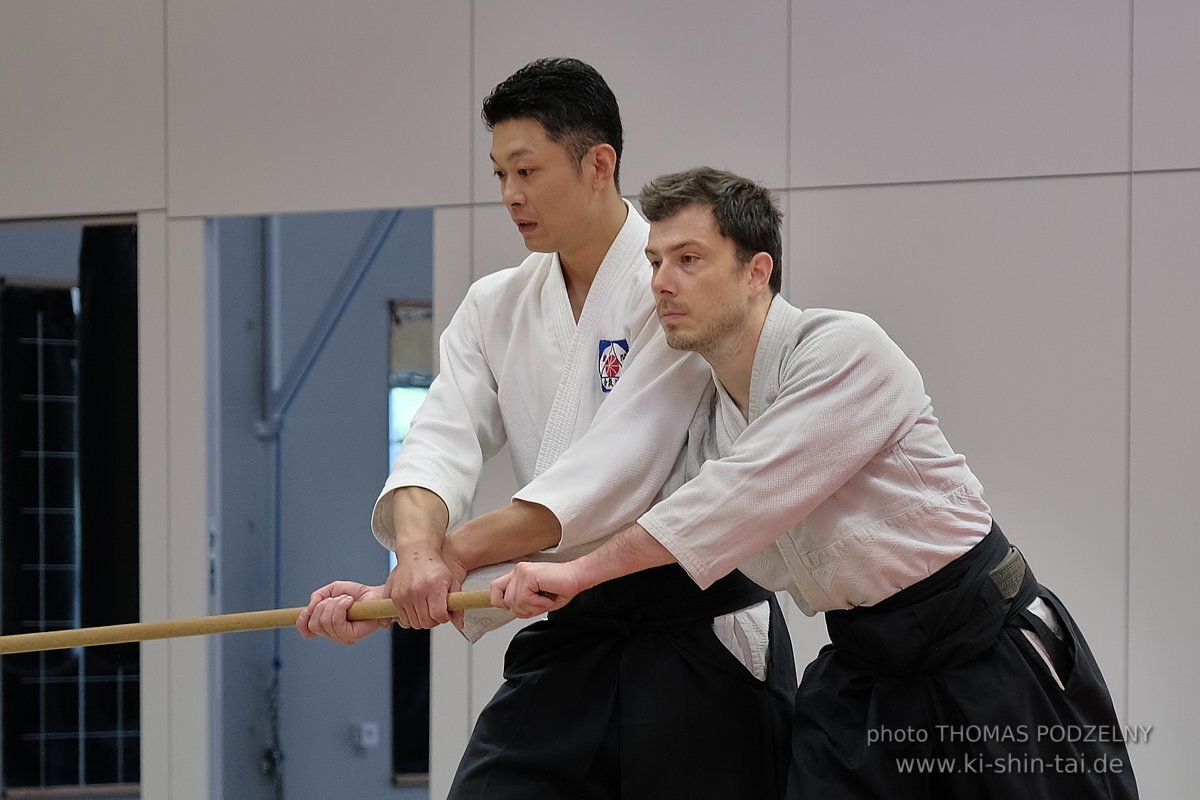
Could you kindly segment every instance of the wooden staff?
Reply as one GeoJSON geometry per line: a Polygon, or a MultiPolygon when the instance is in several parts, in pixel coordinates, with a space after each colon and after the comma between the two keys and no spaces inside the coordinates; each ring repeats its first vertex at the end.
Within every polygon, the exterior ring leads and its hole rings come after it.
{"type": "MultiPolygon", "coordinates": [[[[135,623],[67,630],[0,636],[0,655],[132,642],[168,638],[292,627],[305,607],[289,608],[226,614],[190,619],[135,623]]],[[[352,603],[347,616],[352,621],[394,618],[397,611],[389,598],[352,603]]],[[[454,611],[491,607],[489,591],[452,592],[448,597],[448,609],[454,611]]]]}

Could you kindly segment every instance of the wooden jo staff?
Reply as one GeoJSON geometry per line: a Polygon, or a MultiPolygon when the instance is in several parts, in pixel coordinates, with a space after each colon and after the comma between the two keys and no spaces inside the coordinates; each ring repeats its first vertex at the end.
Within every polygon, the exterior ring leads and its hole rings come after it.
{"type": "MultiPolygon", "coordinates": [[[[226,614],[190,619],[135,623],[67,630],[0,636],[0,655],[170,638],[291,627],[305,607],[289,608],[226,614]]],[[[347,617],[353,621],[391,618],[396,616],[396,610],[390,599],[360,601],[352,604],[347,617]]],[[[454,611],[491,607],[489,591],[451,592],[448,597],[448,609],[454,611]]]]}

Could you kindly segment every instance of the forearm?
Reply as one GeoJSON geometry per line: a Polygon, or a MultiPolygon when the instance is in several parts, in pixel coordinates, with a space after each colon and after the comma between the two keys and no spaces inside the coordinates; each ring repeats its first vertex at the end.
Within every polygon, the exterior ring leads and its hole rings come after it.
{"type": "Polygon", "coordinates": [[[673,563],[675,558],[643,528],[636,524],[617,534],[595,551],[572,561],[558,563],[544,562],[524,562],[516,564],[512,571],[491,582],[491,601],[496,607],[509,608],[517,617],[526,618],[562,608],[580,593],[604,582],[646,569],[673,563]]]}
{"type": "Polygon", "coordinates": [[[581,590],[588,589],[601,583],[644,570],[675,563],[676,559],[669,551],[638,524],[634,524],[614,536],[597,549],[572,562],[581,590]]]}
{"type": "Polygon", "coordinates": [[[405,628],[431,628],[450,619],[446,604],[447,594],[463,576],[444,561],[443,548],[449,515],[446,505],[438,494],[422,487],[406,486],[395,490],[391,496],[395,537],[393,547],[397,562],[385,585],[385,591],[396,608],[398,624],[405,628]]]}
{"type": "Polygon", "coordinates": [[[394,490],[392,497],[392,518],[395,541],[394,549],[398,556],[403,550],[424,548],[441,549],[448,524],[448,512],[446,504],[437,494],[421,487],[409,486],[394,490]]]}
{"type": "Polygon", "coordinates": [[[498,510],[479,516],[457,529],[452,536],[446,538],[444,549],[451,552],[459,563],[468,570],[512,560],[535,553],[556,545],[561,537],[561,527],[558,520],[550,510],[541,505],[517,500],[498,510]]]}

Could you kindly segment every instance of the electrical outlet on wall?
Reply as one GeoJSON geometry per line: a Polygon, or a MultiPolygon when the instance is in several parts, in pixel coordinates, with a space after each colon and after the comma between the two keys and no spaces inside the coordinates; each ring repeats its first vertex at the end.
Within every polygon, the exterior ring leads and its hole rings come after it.
{"type": "Polygon", "coordinates": [[[371,721],[352,723],[350,732],[352,745],[359,750],[365,750],[378,747],[380,735],[378,723],[371,721]]]}

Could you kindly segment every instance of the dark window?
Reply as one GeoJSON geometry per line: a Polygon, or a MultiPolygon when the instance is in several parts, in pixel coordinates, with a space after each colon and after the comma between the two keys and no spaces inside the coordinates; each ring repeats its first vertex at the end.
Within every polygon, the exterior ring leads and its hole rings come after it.
{"type": "MultiPolygon", "coordinates": [[[[131,226],[86,227],[82,239],[80,289],[7,285],[0,289],[0,616],[4,635],[136,621],[138,604],[137,485],[136,229],[131,226]]],[[[0,694],[3,704],[3,788],[126,784],[133,792],[139,777],[139,662],[137,645],[7,655],[0,659],[0,694]]]]}

